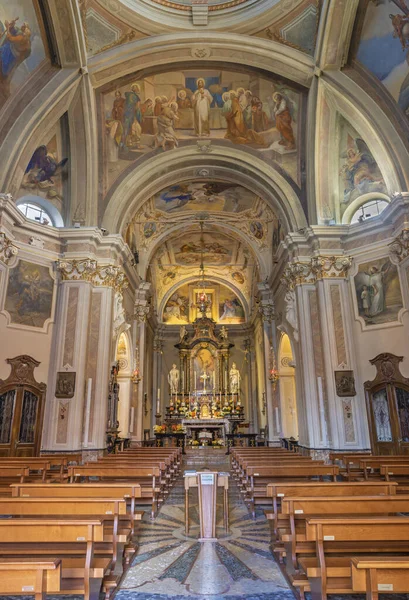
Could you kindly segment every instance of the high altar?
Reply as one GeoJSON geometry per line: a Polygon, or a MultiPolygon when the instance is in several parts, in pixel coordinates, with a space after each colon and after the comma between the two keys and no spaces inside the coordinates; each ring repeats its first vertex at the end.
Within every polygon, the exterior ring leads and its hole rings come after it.
{"type": "Polygon", "coordinates": [[[171,393],[170,403],[166,410],[166,419],[169,424],[181,424],[185,426],[187,435],[196,439],[196,435],[205,429],[212,433],[214,437],[225,439],[225,434],[233,433],[238,423],[244,420],[244,411],[241,400],[240,375],[234,362],[229,366],[230,350],[234,345],[228,341],[226,328],[222,327],[220,331],[216,333],[216,322],[203,314],[193,324],[193,334],[189,333],[186,327],[181,328],[180,342],[174,346],[179,350],[180,369],[174,368],[169,381],[171,393]]]}

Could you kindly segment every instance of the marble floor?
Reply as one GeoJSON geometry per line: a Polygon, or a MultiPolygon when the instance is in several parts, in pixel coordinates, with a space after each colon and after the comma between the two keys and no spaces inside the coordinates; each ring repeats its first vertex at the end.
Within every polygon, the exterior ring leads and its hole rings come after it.
{"type": "MultiPolygon", "coordinates": [[[[184,530],[184,500],[183,481],[180,477],[155,521],[151,522],[147,516],[142,523],[139,536],[140,549],[122,583],[115,600],[128,600],[135,598],[139,600],[196,599],[216,600],[220,598],[258,600],[293,600],[294,596],[274,560],[269,548],[269,526],[260,510],[255,522],[249,515],[233,482],[229,492],[230,510],[230,532],[226,534],[223,527],[222,496],[220,492],[217,516],[218,524],[217,535],[218,541],[199,543],[199,519],[196,495],[192,494],[192,505],[190,511],[191,528],[187,537],[184,530]]],[[[208,469],[224,471],[229,469],[228,457],[216,451],[201,453],[200,449],[194,454],[189,454],[185,460],[185,468],[208,469]]]]}

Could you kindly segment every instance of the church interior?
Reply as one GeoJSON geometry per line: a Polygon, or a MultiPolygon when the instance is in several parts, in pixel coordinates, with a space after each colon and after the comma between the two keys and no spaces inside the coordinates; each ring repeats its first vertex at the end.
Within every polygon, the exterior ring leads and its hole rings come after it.
{"type": "Polygon", "coordinates": [[[0,599],[127,600],[207,599],[254,600],[409,600],[409,0],[0,0],[0,599]]]}

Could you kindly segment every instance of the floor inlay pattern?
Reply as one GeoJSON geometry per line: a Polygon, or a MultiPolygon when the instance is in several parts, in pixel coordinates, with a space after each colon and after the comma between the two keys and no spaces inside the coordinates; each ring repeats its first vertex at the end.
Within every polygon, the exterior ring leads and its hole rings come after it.
{"type": "MultiPolygon", "coordinates": [[[[151,522],[147,514],[141,524],[139,536],[140,544],[139,552],[124,579],[115,600],[162,600],[191,598],[213,600],[226,597],[230,600],[293,600],[294,596],[279,569],[269,549],[270,534],[268,524],[260,510],[256,520],[251,519],[233,482],[229,492],[230,514],[230,530],[227,534],[222,527],[223,516],[221,503],[217,508],[217,532],[218,542],[199,543],[199,519],[196,495],[192,494],[190,511],[191,527],[187,537],[184,530],[184,502],[183,479],[180,477],[155,521],[151,522]]],[[[207,455],[186,458],[186,468],[228,470],[229,466],[228,457],[217,455],[207,455]]]]}

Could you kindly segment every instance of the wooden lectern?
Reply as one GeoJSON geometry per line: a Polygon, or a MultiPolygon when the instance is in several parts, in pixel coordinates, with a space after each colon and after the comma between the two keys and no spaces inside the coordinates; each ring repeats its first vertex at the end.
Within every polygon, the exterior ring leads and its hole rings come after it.
{"type": "Polygon", "coordinates": [[[189,531],[189,489],[192,487],[198,487],[200,526],[200,534],[199,541],[216,541],[216,531],[217,487],[223,488],[224,527],[227,533],[229,527],[228,516],[228,490],[229,474],[215,472],[205,471],[195,473],[189,472],[185,472],[185,531],[187,535],[189,531]]]}

